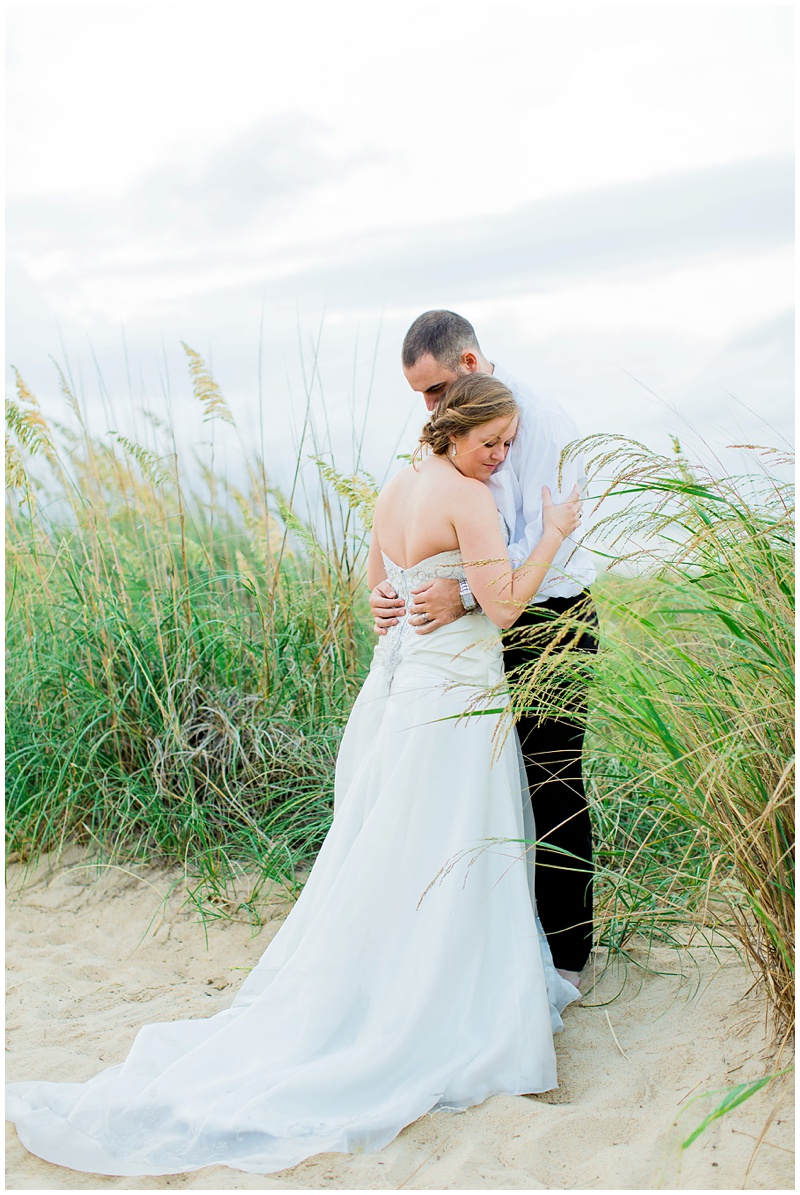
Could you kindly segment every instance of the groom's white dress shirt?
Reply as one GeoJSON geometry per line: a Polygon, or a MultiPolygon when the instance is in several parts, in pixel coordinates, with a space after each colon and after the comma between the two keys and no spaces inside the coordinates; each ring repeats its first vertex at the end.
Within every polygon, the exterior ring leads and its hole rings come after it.
{"type": "MultiPolygon", "coordinates": [[[[542,485],[549,486],[554,502],[564,501],[576,483],[584,494],[586,478],[581,461],[572,459],[564,464],[560,487],[558,483],[558,470],[561,453],[566,444],[578,438],[577,428],[559,404],[521,384],[495,363],[494,376],[511,390],[520,407],[520,419],[516,436],[504,463],[496,469],[488,482],[498,507],[510,530],[509,555],[513,568],[523,564],[543,534],[542,485]]],[[[532,600],[532,605],[555,597],[574,597],[595,580],[596,572],[589,552],[574,538],[567,538],[559,549],[544,581],[532,600]]]]}

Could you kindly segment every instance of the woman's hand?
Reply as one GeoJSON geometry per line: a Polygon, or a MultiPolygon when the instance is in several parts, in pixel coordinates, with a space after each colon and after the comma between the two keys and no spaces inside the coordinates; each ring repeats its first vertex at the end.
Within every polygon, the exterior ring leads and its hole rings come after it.
{"type": "Polygon", "coordinates": [[[374,629],[378,635],[385,635],[389,628],[397,624],[399,619],[405,614],[405,605],[402,599],[398,597],[388,580],[384,580],[374,587],[370,594],[369,602],[374,621],[374,629]]]}
{"type": "Polygon", "coordinates": [[[550,489],[546,486],[542,486],[543,502],[543,530],[557,530],[563,539],[570,535],[579,527],[581,520],[581,504],[579,487],[575,485],[571,494],[564,502],[557,504],[553,503],[550,489]]]}

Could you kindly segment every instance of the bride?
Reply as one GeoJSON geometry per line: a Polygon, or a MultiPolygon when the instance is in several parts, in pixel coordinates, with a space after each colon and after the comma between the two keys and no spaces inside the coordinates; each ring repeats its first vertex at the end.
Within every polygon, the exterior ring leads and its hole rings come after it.
{"type": "Polygon", "coordinates": [[[490,375],[471,374],[456,381],[421,432],[424,455],[392,480],[378,499],[369,562],[370,588],[386,576],[408,603],[411,588],[437,576],[465,578],[483,609],[422,637],[402,619],[377,645],[371,669],[346,728],[336,768],[334,821],[299,900],[229,1009],[207,1019],[149,1025],[140,1030],[126,1060],[82,1084],[27,1081],[9,1087],[8,1113],[26,1147],[46,1160],[81,1171],[113,1175],[161,1175],[218,1164],[256,1173],[273,1173],[320,1152],[378,1150],[415,1119],[435,1109],[463,1109],[496,1094],[541,1092],[557,1085],[552,1032],[561,1028],[560,1012],[579,992],[556,972],[535,914],[530,851],[534,828],[525,822],[516,734],[499,747],[493,735],[502,713],[484,695],[503,676],[499,628],[510,626],[540,585],[559,546],[580,522],[578,492],[558,506],[545,494],[542,538],[526,564],[512,574],[487,478],[504,459],[517,427],[517,408],[511,392],[490,375]]]}

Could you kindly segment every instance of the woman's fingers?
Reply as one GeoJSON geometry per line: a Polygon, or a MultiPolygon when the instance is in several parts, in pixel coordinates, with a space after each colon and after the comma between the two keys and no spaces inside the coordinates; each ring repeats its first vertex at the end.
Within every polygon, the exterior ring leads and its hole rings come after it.
{"type": "MultiPolygon", "coordinates": [[[[580,500],[580,489],[579,484],[575,483],[571,492],[567,498],[563,501],[570,502],[580,500]]],[[[544,484],[542,487],[543,500],[547,503],[552,502],[552,495],[550,487],[544,484]]]]}

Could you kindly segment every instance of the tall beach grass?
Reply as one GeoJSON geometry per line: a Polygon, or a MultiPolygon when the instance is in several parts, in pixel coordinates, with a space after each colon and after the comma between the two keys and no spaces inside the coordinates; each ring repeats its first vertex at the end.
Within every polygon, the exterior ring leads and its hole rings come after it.
{"type": "MultiPolygon", "coordinates": [[[[290,494],[271,486],[260,459],[243,459],[239,485],[203,466],[200,475],[180,459],[170,427],[156,426],[156,450],[118,434],[91,435],[75,394],[61,375],[68,424],[48,422],[21,378],[7,409],[7,833],[11,854],[22,858],[75,841],[155,860],[177,860],[191,874],[223,889],[238,861],[256,865],[264,875],[295,884],[297,871],[311,863],[330,820],[334,761],[341,731],[372,644],[362,583],[364,532],[355,524],[350,507],[325,491],[314,526],[297,513],[298,459],[290,494]]],[[[199,356],[186,348],[194,395],[208,421],[234,422],[229,407],[199,356]]]]}
{"type": "MultiPolygon", "coordinates": [[[[80,841],[108,854],[177,863],[200,882],[201,899],[220,899],[237,872],[253,879],[247,909],[256,918],[260,882],[275,878],[296,890],[330,823],[337,742],[373,647],[363,574],[374,484],[369,477],[337,470],[311,434],[285,493],[269,480],[262,461],[242,449],[237,484],[205,464],[199,475],[180,456],[170,427],[155,420],[147,445],[117,433],[92,434],[68,380],[61,378],[66,422],[48,420],[21,378],[7,408],[7,832],[10,857],[24,859],[80,841]],[[311,468],[324,482],[313,516],[297,501],[300,471],[311,468]]],[[[569,705],[572,685],[591,674],[586,760],[598,863],[597,908],[602,944],[624,953],[634,936],[737,941],[763,983],[781,1033],[793,1015],[793,495],[768,450],[756,450],[749,475],[737,477],[618,438],[584,441],[598,507],[594,535],[615,563],[595,587],[603,643],[596,662],[570,649],[581,627],[580,611],[560,621],[558,643],[512,680],[513,706],[547,714],[569,705]]],[[[187,347],[187,365],[196,402],[210,424],[234,422],[231,410],[203,361],[187,347]]]]}
{"type": "Polygon", "coordinates": [[[529,632],[536,660],[513,678],[514,706],[541,714],[558,713],[570,702],[572,687],[591,674],[592,696],[587,718],[586,769],[597,844],[599,921],[603,943],[621,952],[634,934],[684,941],[694,933],[709,942],[733,939],[745,953],[764,988],[780,1034],[789,1032],[794,1016],[794,498],[792,485],[780,477],[788,458],[772,449],[747,446],[753,465],[745,476],[687,461],[676,440],[674,453],[665,456],[624,438],[597,436],[575,446],[586,458],[597,518],[592,532],[627,576],[609,572],[593,587],[602,629],[598,659],[571,650],[584,624],[580,610],[559,621],[560,649],[542,652],[529,632]]]}

